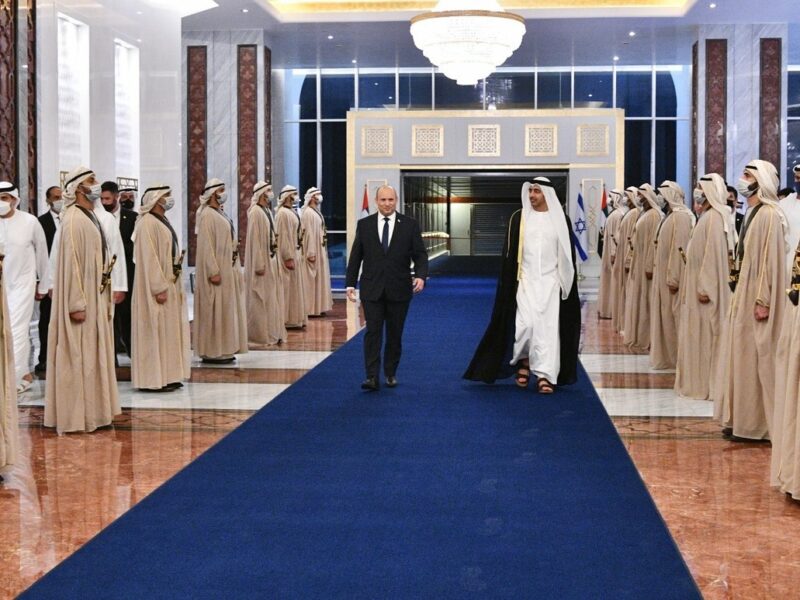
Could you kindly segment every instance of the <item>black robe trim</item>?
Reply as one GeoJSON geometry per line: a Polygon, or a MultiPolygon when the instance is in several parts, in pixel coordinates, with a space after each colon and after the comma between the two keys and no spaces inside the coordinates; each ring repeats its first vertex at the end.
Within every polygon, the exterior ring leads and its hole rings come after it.
{"type": "MultiPolygon", "coordinates": [[[[508,363],[512,360],[515,335],[518,254],[521,210],[514,213],[510,219],[503,250],[503,263],[498,281],[495,300],[490,322],[468,368],[463,375],[464,379],[493,383],[498,379],[507,378],[514,374],[516,368],[508,363]]],[[[557,384],[563,386],[577,381],[577,368],[581,326],[581,315],[576,271],[568,298],[561,300],[559,319],[560,337],[560,369],[557,384]]],[[[571,250],[573,266],[576,262],[574,242],[571,250]]],[[[569,218],[565,215],[569,231],[573,232],[569,218]]]]}

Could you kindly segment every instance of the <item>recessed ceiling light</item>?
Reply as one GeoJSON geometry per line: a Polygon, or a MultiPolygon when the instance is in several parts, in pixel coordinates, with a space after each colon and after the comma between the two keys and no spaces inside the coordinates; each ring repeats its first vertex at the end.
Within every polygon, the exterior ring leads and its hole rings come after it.
{"type": "Polygon", "coordinates": [[[328,35],[327,38],[329,40],[333,40],[334,38],[334,36],[332,35],[328,35]]]}
{"type": "Polygon", "coordinates": [[[141,38],[137,38],[136,40],[139,44],[140,42],[141,44],[142,40],[141,38]]]}
{"type": "Polygon", "coordinates": [[[629,31],[629,37],[634,37],[636,36],[636,32],[634,31],[629,31]]]}
{"type": "Polygon", "coordinates": [[[620,60],[620,57],[615,55],[612,60],[616,62],[620,60]]]}
{"type": "Polygon", "coordinates": [[[143,14],[142,11],[136,11],[137,16],[138,15],[142,15],[143,14]]]}
{"type": "Polygon", "coordinates": [[[712,2],[712,3],[709,4],[709,8],[711,9],[715,9],[717,6],[717,4],[712,2]]]}
{"type": "Polygon", "coordinates": [[[389,100],[393,100],[393,96],[389,96],[388,98],[389,100]]]}
{"type": "Polygon", "coordinates": [[[591,94],[588,94],[588,97],[591,98],[593,97],[593,94],[589,93],[591,94]]]}
{"type": "Polygon", "coordinates": [[[374,86],[378,86],[379,84],[378,82],[374,82],[374,86]]]}
{"type": "Polygon", "coordinates": [[[354,59],[350,62],[353,64],[357,64],[357,60],[355,59],[354,59]]]}
{"type": "Polygon", "coordinates": [[[242,8],[242,13],[248,13],[249,11],[250,10],[246,8],[242,8]]]}

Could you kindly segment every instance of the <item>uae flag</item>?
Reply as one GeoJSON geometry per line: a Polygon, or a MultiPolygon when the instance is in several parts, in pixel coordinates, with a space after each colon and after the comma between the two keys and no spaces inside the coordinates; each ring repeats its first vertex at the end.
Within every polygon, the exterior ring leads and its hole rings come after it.
{"type": "Polygon", "coordinates": [[[599,229],[602,231],[604,228],[606,223],[606,219],[608,215],[607,198],[606,188],[604,184],[602,195],[600,207],[599,222],[599,229]]]}
{"type": "Polygon", "coordinates": [[[364,189],[362,205],[360,219],[370,215],[369,207],[368,188],[366,183],[364,189]]]}

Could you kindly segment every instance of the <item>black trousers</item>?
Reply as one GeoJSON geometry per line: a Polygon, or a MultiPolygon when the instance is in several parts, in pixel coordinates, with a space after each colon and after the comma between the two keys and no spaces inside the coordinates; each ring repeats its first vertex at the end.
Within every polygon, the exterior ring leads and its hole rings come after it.
{"type": "Polygon", "coordinates": [[[40,349],[38,357],[38,365],[46,365],[47,361],[47,347],[48,335],[52,301],[49,296],[45,296],[39,303],[39,317],[38,328],[40,345],[40,349]]]}
{"type": "Polygon", "coordinates": [[[381,352],[384,327],[386,332],[386,340],[383,359],[384,374],[388,377],[396,374],[402,351],[402,334],[409,306],[410,300],[396,302],[387,300],[384,294],[378,301],[362,301],[366,323],[366,333],[364,339],[364,348],[365,368],[367,377],[378,377],[381,364],[381,352]]]}
{"type": "Polygon", "coordinates": [[[124,300],[115,306],[114,322],[115,340],[115,352],[130,355],[131,349],[131,303],[132,285],[130,290],[126,295],[124,300]]]}

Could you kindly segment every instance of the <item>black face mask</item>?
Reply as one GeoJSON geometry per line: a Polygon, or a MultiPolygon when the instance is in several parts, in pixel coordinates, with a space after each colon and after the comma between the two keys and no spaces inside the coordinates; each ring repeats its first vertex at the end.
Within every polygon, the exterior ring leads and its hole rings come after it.
{"type": "Polygon", "coordinates": [[[125,200],[120,202],[120,205],[124,208],[128,210],[133,210],[134,206],[134,201],[132,200],[125,200]]]}

